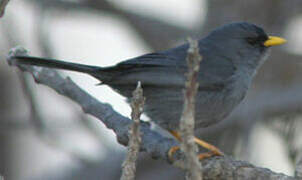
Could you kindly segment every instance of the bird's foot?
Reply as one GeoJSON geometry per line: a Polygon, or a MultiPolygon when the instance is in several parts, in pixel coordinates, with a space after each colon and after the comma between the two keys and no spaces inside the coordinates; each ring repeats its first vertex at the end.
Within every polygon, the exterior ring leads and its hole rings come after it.
{"type": "MultiPolygon", "coordinates": [[[[209,158],[213,156],[222,156],[225,154],[216,147],[202,140],[195,137],[194,138],[195,143],[208,150],[210,151],[208,152],[199,154],[198,156],[199,160],[202,160],[206,158],[209,158]]],[[[168,156],[169,160],[173,161],[173,154],[181,148],[178,146],[173,146],[168,152],[168,156]]],[[[178,132],[176,131],[170,131],[170,132],[177,140],[181,141],[181,138],[178,132]]]]}
{"type": "MultiPolygon", "coordinates": [[[[202,140],[195,137],[194,138],[195,143],[206,149],[207,149],[211,152],[208,153],[210,153],[217,156],[222,156],[225,154],[216,147],[202,140]]],[[[205,154],[207,153],[202,153],[205,154]]]]}
{"type": "MultiPolygon", "coordinates": [[[[215,156],[223,156],[224,154],[219,151],[208,151],[210,152],[202,153],[198,154],[198,156],[199,160],[201,160],[215,156]]],[[[178,146],[173,146],[168,152],[168,157],[171,162],[173,162],[174,161],[173,156],[174,153],[180,149],[180,147],[178,146]]]]}
{"type": "Polygon", "coordinates": [[[217,152],[211,151],[210,152],[202,153],[198,155],[199,160],[201,160],[215,156],[224,156],[220,154],[215,153],[217,152]]]}
{"type": "Polygon", "coordinates": [[[168,157],[171,162],[173,162],[174,158],[173,160],[173,154],[181,148],[178,146],[174,146],[171,148],[170,149],[168,152],[168,157]]]}

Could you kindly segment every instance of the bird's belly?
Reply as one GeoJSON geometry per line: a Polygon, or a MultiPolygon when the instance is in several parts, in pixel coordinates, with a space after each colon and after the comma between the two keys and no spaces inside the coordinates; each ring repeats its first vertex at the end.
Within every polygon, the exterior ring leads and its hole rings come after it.
{"type": "MultiPolygon", "coordinates": [[[[241,101],[245,94],[245,92],[240,95],[233,95],[231,89],[225,89],[224,92],[218,91],[202,91],[198,92],[196,97],[195,114],[195,129],[209,126],[218,122],[226,118],[235,107],[241,101]]],[[[179,125],[179,121],[183,110],[183,92],[181,89],[177,90],[150,89],[149,92],[145,92],[146,98],[145,112],[151,119],[153,121],[162,127],[166,129],[173,130],[178,129],[179,125]]]]}

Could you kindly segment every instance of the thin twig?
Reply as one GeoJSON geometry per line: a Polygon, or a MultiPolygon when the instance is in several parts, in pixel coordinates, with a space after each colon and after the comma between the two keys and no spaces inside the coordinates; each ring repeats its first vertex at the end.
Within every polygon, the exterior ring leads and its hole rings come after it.
{"type": "Polygon", "coordinates": [[[185,166],[187,170],[187,178],[194,180],[202,180],[201,169],[201,165],[198,158],[197,153],[197,149],[196,145],[194,141],[194,130],[195,122],[194,118],[195,110],[195,98],[197,91],[198,87],[197,76],[198,78],[199,66],[202,59],[199,53],[198,42],[191,39],[188,39],[190,46],[187,52],[187,57],[188,73],[186,74],[187,78],[187,81],[185,85],[184,98],[184,107],[182,115],[180,122],[180,132],[182,141],[181,142],[181,148],[185,155],[185,166]]]}
{"type": "Polygon", "coordinates": [[[140,117],[143,111],[143,107],[144,105],[145,99],[143,96],[143,89],[141,88],[141,84],[142,83],[138,82],[137,88],[134,90],[131,105],[132,110],[131,117],[133,121],[131,128],[129,132],[129,139],[128,150],[126,158],[122,166],[123,168],[121,179],[122,180],[134,180],[135,176],[136,168],[136,162],[140,148],[141,139],[140,134],[140,117]]]}

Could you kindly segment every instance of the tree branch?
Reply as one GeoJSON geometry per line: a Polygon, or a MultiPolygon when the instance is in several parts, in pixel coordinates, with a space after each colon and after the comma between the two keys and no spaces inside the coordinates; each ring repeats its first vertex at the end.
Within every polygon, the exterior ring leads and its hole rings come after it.
{"type": "Polygon", "coordinates": [[[140,131],[140,117],[143,112],[143,108],[145,100],[143,96],[143,89],[141,88],[141,84],[142,83],[138,82],[137,88],[134,90],[131,105],[132,111],[131,116],[133,121],[129,134],[129,139],[128,152],[125,160],[123,164],[123,169],[122,173],[121,180],[134,180],[135,178],[136,166],[136,162],[138,155],[140,147],[141,142],[140,131]]]}
{"type": "MultiPolygon", "coordinates": [[[[84,112],[97,118],[103,122],[107,127],[115,132],[118,142],[123,145],[127,145],[128,141],[128,130],[132,122],[130,119],[125,117],[114,111],[110,105],[101,102],[96,99],[83,90],[78,86],[69,78],[63,78],[55,71],[45,68],[17,64],[13,57],[15,55],[28,55],[25,49],[18,47],[11,50],[7,58],[8,63],[12,66],[16,66],[21,70],[31,73],[36,82],[47,86],[64,96],[69,98],[81,106],[84,112]]],[[[202,172],[204,179],[260,179],[275,180],[279,179],[286,180],[296,179],[295,178],[279,173],[273,172],[268,169],[256,167],[248,162],[234,160],[229,157],[225,156],[223,157],[215,157],[203,160],[202,163],[202,172]]],[[[159,158],[168,162],[170,161],[167,155],[170,148],[179,145],[174,139],[168,138],[150,129],[150,125],[147,123],[141,123],[140,129],[142,134],[142,142],[140,150],[148,153],[154,158],[159,158]]],[[[180,151],[174,154],[174,159],[179,159],[184,158],[180,151]]]]}
{"type": "Polygon", "coordinates": [[[199,52],[198,42],[191,39],[188,39],[190,46],[188,50],[187,61],[188,68],[187,79],[185,86],[184,97],[184,107],[181,119],[180,120],[180,133],[182,141],[181,142],[181,148],[185,155],[185,167],[187,170],[187,175],[188,179],[197,180],[202,180],[201,169],[201,165],[198,158],[197,153],[198,150],[194,141],[194,133],[195,121],[194,117],[195,111],[195,97],[197,92],[198,86],[197,79],[199,70],[199,66],[202,59],[199,52]]]}

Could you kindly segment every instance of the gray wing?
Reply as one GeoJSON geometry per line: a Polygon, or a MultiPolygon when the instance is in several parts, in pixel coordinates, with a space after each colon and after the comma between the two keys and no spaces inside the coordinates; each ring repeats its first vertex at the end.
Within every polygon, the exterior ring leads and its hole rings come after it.
{"type": "MultiPolygon", "coordinates": [[[[133,85],[134,88],[138,81],[141,81],[143,86],[162,86],[174,88],[184,88],[185,77],[184,74],[187,70],[185,58],[186,58],[187,46],[182,46],[171,50],[148,54],[119,63],[116,66],[100,69],[108,77],[102,80],[103,83],[118,89],[119,86],[133,85]]],[[[201,50],[201,54],[204,54],[200,67],[199,84],[199,90],[209,91],[213,90],[218,91],[222,89],[233,74],[234,72],[234,67],[231,62],[221,58],[215,57],[215,54],[211,54],[205,49],[201,50]]],[[[103,78],[99,77],[97,78],[101,79],[103,78]]]]}
{"type": "Polygon", "coordinates": [[[183,85],[184,79],[183,72],[184,68],[178,65],[176,60],[172,57],[170,57],[163,53],[152,53],[124,61],[114,66],[100,69],[101,72],[96,74],[97,76],[99,73],[101,77],[96,77],[99,79],[105,84],[112,85],[125,85],[136,84],[140,80],[143,86],[179,86],[183,85]]]}

